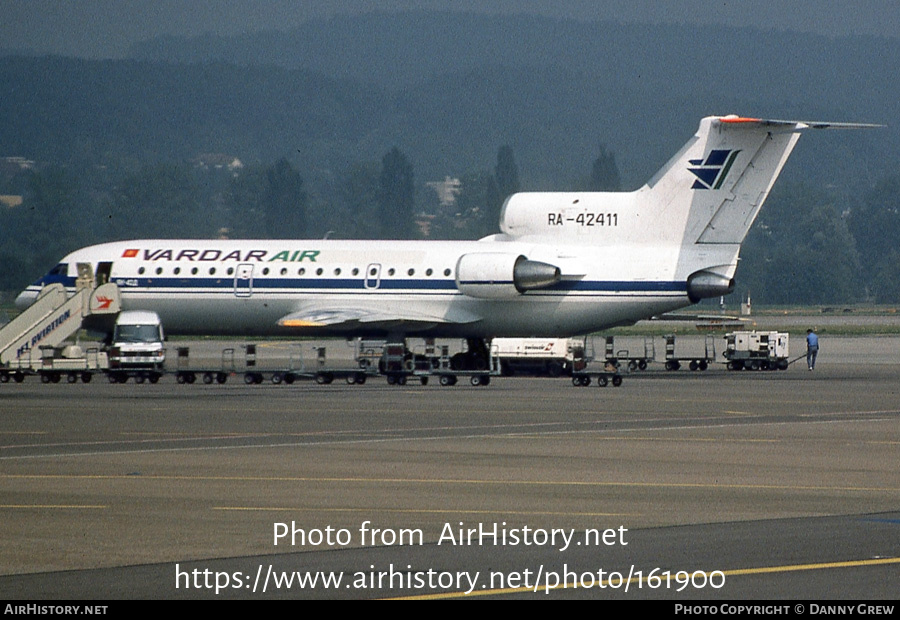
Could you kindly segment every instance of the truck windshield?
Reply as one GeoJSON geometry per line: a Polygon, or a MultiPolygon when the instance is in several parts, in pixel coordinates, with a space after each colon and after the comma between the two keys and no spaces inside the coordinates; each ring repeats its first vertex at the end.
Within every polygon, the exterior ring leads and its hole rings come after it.
{"type": "Polygon", "coordinates": [[[154,342],[161,342],[160,332],[158,325],[120,325],[116,327],[114,339],[115,342],[137,343],[154,342]]]}

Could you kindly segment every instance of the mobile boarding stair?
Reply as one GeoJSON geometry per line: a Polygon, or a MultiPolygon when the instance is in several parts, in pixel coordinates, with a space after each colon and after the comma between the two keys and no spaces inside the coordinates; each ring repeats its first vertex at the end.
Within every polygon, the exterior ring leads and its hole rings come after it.
{"type": "Polygon", "coordinates": [[[27,374],[40,374],[43,380],[57,382],[64,372],[75,378],[78,371],[102,370],[101,365],[85,357],[85,368],[80,368],[75,360],[60,357],[54,353],[63,342],[72,336],[81,328],[86,317],[93,315],[116,315],[120,310],[120,299],[118,287],[113,283],[107,283],[95,288],[93,276],[88,265],[79,265],[79,276],[76,281],[76,292],[70,297],[65,287],[60,283],[49,284],[42,289],[32,305],[0,329],[0,382],[8,382],[11,378],[20,383],[27,374]]]}

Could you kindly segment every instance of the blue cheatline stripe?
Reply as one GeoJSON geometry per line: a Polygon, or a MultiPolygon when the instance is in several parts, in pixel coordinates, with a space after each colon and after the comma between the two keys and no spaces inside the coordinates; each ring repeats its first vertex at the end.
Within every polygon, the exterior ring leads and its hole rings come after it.
{"type": "MultiPolygon", "coordinates": [[[[382,279],[377,288],[366,288],[364,279],[307,278],[254,278],[249,286],[239,282],[236,287],[234,277],[211,278],[147,277],[135,278],[117,277],[112,280],[118,284],[123,292],[139,290],[148,291],[167,289],[171,292],[191,292],[197,289],[206,289],[210,292],[242,290],[246,289],[272,291],[364,291],[368,292],[381,291],[414,293],[431,292],[457,292],[455,280],[430,280],[422,279],[398,280],[382,279]]],[[[682,281],[563,281],[548,287],[531,291],[536,294],[544,293],[589,292],[602,293],[686,293],[686,282],[682,281]]],[[[60,283],[71,289],[75,286],[75,278],[64,278],[60,283]]],[[[491,282],[466,282],[466,284],[499,284],[491,282]]]]}
{"type": "MultiPolygon", "coordinates": [[[[353,279],[309,278],[305,279],[287,278],[253,278],[252,289],[351,290],[382,290],[406,292],[431,291],[457,291],[455,280],[395,280],[381,279],[378,289],[366,289],[365,280],[353,279]]],[[[564,281],[534,292],[686,292],[686,283],[674,281],[564,281]]],[[[123,290],[134,288],[197,288],[220,289],[249,288],[240,284],[236,288],[234,278],[200,278],[196,279],[178,278],[139,278],[136,287],[122,286],[123,290]]],[[[468,283],[469,284],[495,284],[490,282],[468,283]]]]}

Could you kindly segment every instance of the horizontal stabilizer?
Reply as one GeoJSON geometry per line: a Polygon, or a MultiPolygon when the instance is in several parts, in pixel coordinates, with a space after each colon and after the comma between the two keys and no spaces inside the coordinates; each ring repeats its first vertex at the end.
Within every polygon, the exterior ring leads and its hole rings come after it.
{"type": "Polygon", "coordinates": [[[753,126],[772,128],[782,127],[794,130],[811,129],[856,129],[877,128],[884,127],[884,125],[876,124],[821,121],[785,120],[765,119],[742,117],[733,115],[718,118],[719,122],[733,125],[742,124],[753,126]]]}

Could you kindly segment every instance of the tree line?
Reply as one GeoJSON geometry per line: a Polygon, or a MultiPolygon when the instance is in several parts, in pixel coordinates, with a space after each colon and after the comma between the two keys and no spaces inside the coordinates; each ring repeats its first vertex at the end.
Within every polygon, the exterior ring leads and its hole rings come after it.
{"type": "MultiPolygon", "coordinates": [[[[436,192],[416,180],[413,164],[400,148],[392,147],[379,161],[354,163],[321,188],[309,189],[300,171],[288,160],[237,169],[204,169],[188,163],[145,165],[125,173],[93,169],[78,170],[51,166],[0,178],[0,195],[22,195],[22,204],[0,210],[0,290],[17,291],[36,279],[68,252],[93,243],[132,238],[244,238],[473,239],[499,232],[498,221],[504,199],[522,188],[512,147],[500,146],[494,167],[460,175],[451,200],[442,202],[436,192]]],[[[900,252],[892,241],[900,237],[900,175],[885,178],[854,204],[841,203],[827,188],[777,184],[746,240],[738,270],[736,295],[751,295],[754,302],[769,304],[832,304],[871,301],[879,303],[900,303],[900,252]]],[[[573,190],[619,190],[620,183],[614,155],[602,145],[581,181],[575,180],[573,190]]]]}

